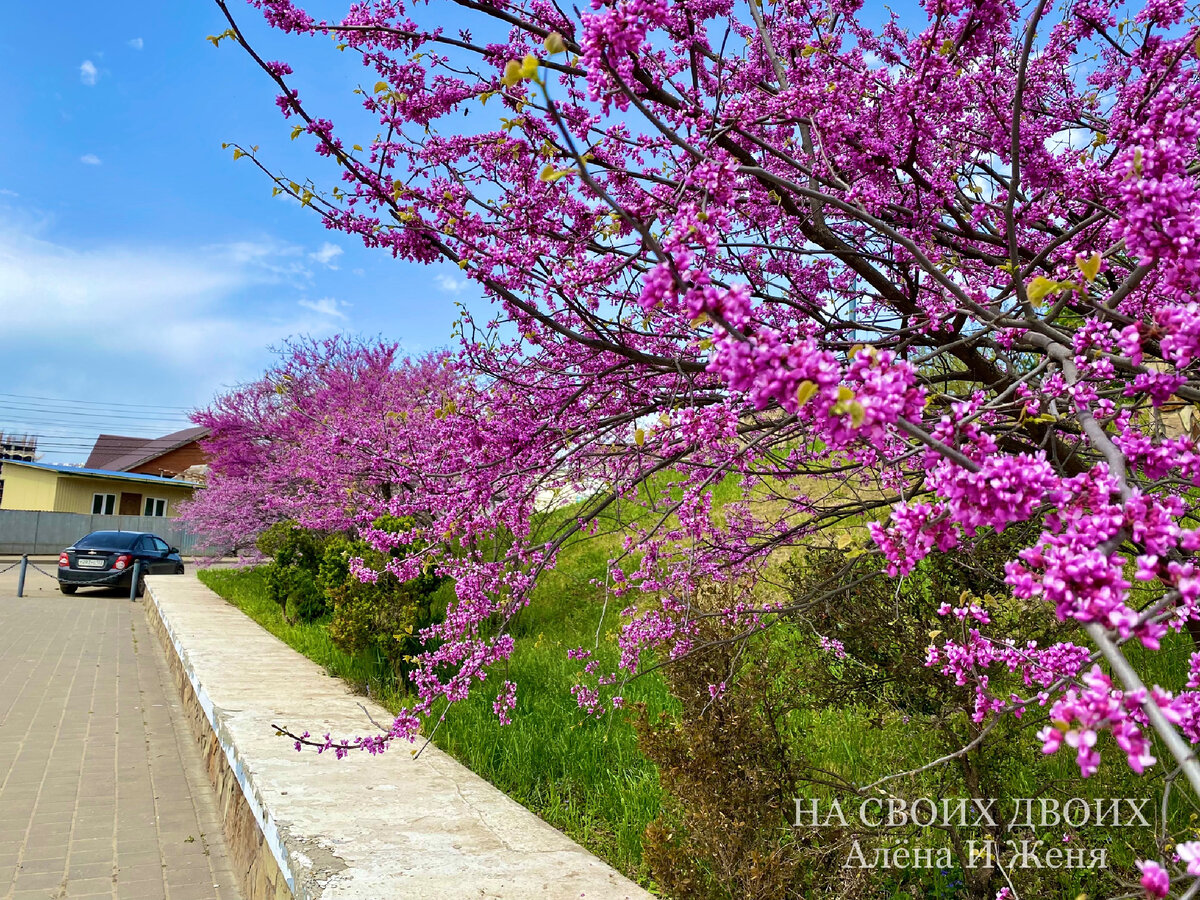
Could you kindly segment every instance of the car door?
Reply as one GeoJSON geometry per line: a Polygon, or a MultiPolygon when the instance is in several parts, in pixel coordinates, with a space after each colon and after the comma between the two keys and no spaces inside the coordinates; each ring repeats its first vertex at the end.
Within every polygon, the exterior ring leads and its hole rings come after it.
{"type": "Polygon", "coordinates": [[[170,546],[158,536],[154,535],[149,537],[160,560],[158,564],[159,568],[155,571],[164,574],[173,574],[175,571],[175,562],[170,557],[170,546]]]}
{"type": "Polygon", "coordinates": [[[149,536],[143,536],[137,540],[133,547],[133,552],[136,559],[140,561],[143,574],[155,574],[158,570],[156,566],[158,555],[149,536]]]}
{"type": "Polygon", "coordinates": [[[148,574],[160,574],[164,571],[163,566],[163,554],[156,547],[153,536],[145,535],[138,541],[137,550],[138,556],[142,560],[144,571],[148,574]]]}

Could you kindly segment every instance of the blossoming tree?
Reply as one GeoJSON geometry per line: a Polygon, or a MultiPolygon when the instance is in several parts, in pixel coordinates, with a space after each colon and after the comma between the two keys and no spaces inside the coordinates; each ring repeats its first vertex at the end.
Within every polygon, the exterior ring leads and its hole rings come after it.
{"type": "MultiPolygon", "coordinates": [[[[712,578],[740,585],[740,599],[720,613],[752,630],[784,611],[755,599],[754,575],[773,550],[850,521],[867,521],[880,564],[901,578],[927,554],[953,552],[987,531],[1034,519],[1042,534],[1006,565],[1014,597],[1044,603],[1079,629],[1077,643],[1027,647],[992,629],[987,609],[969,599],[941,613],[962,626],[930,648],[928,664],[973,687],[980,738],[999,716],[1049,710],[1040,738],[1047,754],[1069,745],[1085,778],[1099,766],[1097,734],[1109,730],[1134,770],[1164,763],[1199,794],[1200,654],[1192,656],[1186,690],[1173,695],[1143,682],[1123,649],[1132,641],[1154,651],[1169,630],[1195,632],[1200,619],[1195,486],[1200,475],[1192,406],[1200,397],[1198,28],[1180,0],[1152,0],[1136,10],[1105,0],[924,0],[918,22],[871,21],[853,0],[595,0],[583,13],[551,0],[410,5],[396,0],[364,0],[336,20],[319,20],[286,0],[251,0],[271,25],[287,33],[325,35],[365,67],[359,100],[378,125],[365,134],[345,133],[298,95],[289,64],[260,58],[223,0],[229,30],[212,41],[237,41],[277,85],[279,111],[339,173],[329,185],[277,172],[250,147],[233,148],[333,227],[405,260],[456,264],[495,305],[489,317],[461,319],[464,393],[429,410],[421,480],[370,504],[372,512],[424,513],[418,534],[368,533],[381,547],[421,541],[427,558],[395,561],[402,578],[435,555],[456,579],[458,595],[421,681],[425,699],[458,697],[512,646],[508,637],[480,629],[524,604],[537,568],[552,564],[562,534],[547,542],[528,527],[537,493],[556,486],[592,491],[577,527],[667,469],[682,479],[660,505],[662,518],[629,534],[637,565],[612,570],[615,587],[631,598],[620,663],[635,672],[642,652],[688,653],[696,588],[712,578]],[[747,497],[714,521],[710,489],[732,473],[747,497]],[[1025,694],[992,690],[988,673],[1020,672],[1025,694]],[[499,557],[476,549],[501,526],[512,543],[499,557]]],[[[1146,862],[1142,887],[1157,897],[1200,873],[1200,847],[1179,847],[1184,869],[1146,862]]],[[[578,694],[590,712],[614,702],[612,679],[578,694]]],[[[382,742],[416,727],[405,719],[382,742]]]]}

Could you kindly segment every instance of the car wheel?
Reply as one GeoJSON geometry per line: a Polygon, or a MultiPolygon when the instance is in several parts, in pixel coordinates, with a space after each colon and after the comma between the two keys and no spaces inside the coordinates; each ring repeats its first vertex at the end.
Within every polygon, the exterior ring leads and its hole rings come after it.
{"type": "Polygon", "coordinates": [[[78,587],[77,585],[62,583],[60,581],[59,586],[60,591],[65,595],[72,595],[76,593],[78,587]]]}
{"type": "Polygon", "coordinates": [[[136,597],[141,597],[144,595],[146,588],[145,576],[140,574],[139,575],[136,588],[136,597]]]}
{"type": "Polygon", "coordinates": [[[179,575],[185,574],[185,568],[182,564],[178,564],[174,570],[174,574],[179,575]]]}

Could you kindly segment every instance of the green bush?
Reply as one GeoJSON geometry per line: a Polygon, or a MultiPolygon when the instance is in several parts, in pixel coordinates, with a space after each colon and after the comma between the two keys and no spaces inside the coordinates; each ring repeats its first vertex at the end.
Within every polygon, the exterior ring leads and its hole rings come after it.
{"type": "Polygon", "coordinates": [[[288,623],[316,621],[326,614],[328,607],[325,591],[318,578],[319,568],[327,538],[320,533],[301,528],[290,522],[274,525],[260,536],[257,543],[259,551],[273,558],[265,570],[265,583],[268,596],[281,607],[288,623]]]}
{"type": "MultiPolygon", "coordinates": [[[[434,601],[435,593],[444,580],[428,571],[405,582],[383,569],[389,557],[370,548],[363,542],[340,536],[327,542],[319,570],[320,580],[331,603],[332,616],[328,624],[330,636],[336,645],[349,652],[360,652],[373,649],[386,659],[397,677],[407,685],[411,668],[410,659],[422,650],[419,636],[422,629],[433,623],[442,611],[434,601]],[[360,557],[368,567],[380,573],[375,582],[363,582],[350,573],[349,560],[360,557]]],[[[376,527],[401,528],[404,524],[376,522],[376,527]]],[[[398,548],[393,555],[404,552],[398,548]]]]}
{"type": "MultiPolygon", "coordinates": [[[[335,645],[349,653],[371,652],[383,658],[395,676],[407,684],[412,656],[420,651],[419,631],[434,622],[442,610],[434,603],[434,595],[443,580],[429,571],[405,582],[385,570],[390,555],[374,550],[364,541],[339,533],[330,534],[301,528],[292,522],[276,524],[262,534],[257,543],[259,551],[273,559],[264,569],[264,581],[268,597],[280,606],[288,623],[325,621],[328,632],[335,645]],[[380,573],[375,582],[363,582],[351,573],[350,560],[360,558],[368,568],[380,573]]],[[[405,520],[384,516],[373,523],[375,527],[397,532],[411,526],[405,520]]],[[[390,552],[393,557],[407,554],[414,548],[400,547],[390,552]]]]}

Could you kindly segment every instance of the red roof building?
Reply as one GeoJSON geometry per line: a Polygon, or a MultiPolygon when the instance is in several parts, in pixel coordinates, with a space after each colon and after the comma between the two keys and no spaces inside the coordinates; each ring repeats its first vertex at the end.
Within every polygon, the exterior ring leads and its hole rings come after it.
{"type": "Polygon", "coordinates": [[[210,434],[207,428],[196,426],[155,439],[117,435],[100,434],[85,464],[85,468],[159,476],[173,478],[191,467],[207,465],[208,457],[199,442],[210,434]]]}

